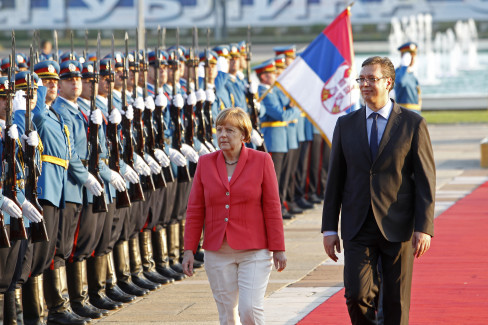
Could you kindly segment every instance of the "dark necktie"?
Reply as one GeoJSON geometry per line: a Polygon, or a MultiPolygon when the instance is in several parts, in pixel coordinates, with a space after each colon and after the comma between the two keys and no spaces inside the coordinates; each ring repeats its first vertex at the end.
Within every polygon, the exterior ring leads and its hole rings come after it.
{"type": "Polygon", "coordinates": [[[372,117],[373,121],[370,134],[370,148],[372,160],[375,160],[376,156],[378,152],[378,134],[377,119],[379,114],[374,112],[369,116],[372,117]]]}

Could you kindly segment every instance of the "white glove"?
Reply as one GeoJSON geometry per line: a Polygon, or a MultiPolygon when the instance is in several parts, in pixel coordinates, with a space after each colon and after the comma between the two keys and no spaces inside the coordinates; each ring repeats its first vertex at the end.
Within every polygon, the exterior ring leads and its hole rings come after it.
{"type": "Polygon", "coordinates": [[[43,86],[42,78],[39,78],[37,82],[37,85],[38,87],[43,86]]]}
{"type": "Polygon", "coordinates": [[[259,114],[261,107],[261,103],[257,101],[254,101],[255,107],[259,114]]]}
{"type": "Polygon", "coordinates": [[[156,175],[160,173],[161,171],[161,165],[158,164],[150,155],[146,153],[145,155],[145,159],[147,163],[148,166],[150,167],[151,173],[156,175]]]}
{"type": "Polygon", "coordinates": [[[213,103],[214,102],[216,98],[215,93],[213,89],[208,89],[205,91],[206,97],[206,101],[210,102],[212,105],[213,103]]]}
{"type": "Polygon", "coordinates": [[[180,167],[182,167],[186,165],[186,160],[184,156],[178,151],[172,148],[169,148],[169,158],[171,162],[180,167]]]}
{"type": "Polygon", "coordinates": [[[170,160],[163,150],[159,149],[154,149],[154,153],[156,158],[161,166],[165,168],[166,167],[170,166],[170,160]]]}
{"type": "Polygon", "coordinates": [[[113,124],[120,124],[120,123],[122,119],[121,115],[118,109],[112,109],[112,111],[110,115],[109,116],[109,121],[113,124]]]}
{"type": "Polygon", "coordinates": [[[126,184],[124,180],[120,174],[115,171],[111,170],[111,173],[110,184],[115,187],[116,190],[120,192],[124,191],[126,188],[126,184]]]}
{"type": "Polygon", "coordinates": [[[176,94],[172,100],[172,104],[176,107],[181,108],[184,106],[184,102],[182,97],[181,94],[176,94]]]}
{"type": "Polygon", "coordinates": [[[101,125],[103,121],[102,114],[101,110],[98,108],[93,111],[89,111],[89,115],[91,122],[92,122],[97,125],[101,125]]]}
{"type": "Polygon", "coordinates": [[[101,185],[96,178],[92,174],[88,173],[88,178],[84,184],[83,185],[89,190],[91,194],[95,196],[99,196],[103,193],[103,189],[101,185]]]}
{"type": "Polygon", "coordinates": [[[206,94],[204,90],[200,88],[196,93],[196,99],[198,102],[202,102],[206,101],[206,94]]]}
{"type": "Polygon", "coordinates": [[[198,155],[196,151],[193,148],[186,144],[182,144],[181,149],[181,151],[185,157],[189,160],[194,163],[197,163],[198,161],[198,155]]]}
{"type": "Polygon", "coordinates": [[[209,148],[208,150],[206,146],[202,144],[200,149],[198,153],[200,157],[201,156],[202,156],[206,154],[210,153],[209,148]]]}
{"type": "Polygon", "coordinates": [[[206,145],[210,152],[215,152],[216,150],[213,144],[207,141],[205,141],[206,145]]]}
{"type": "Polygon", "coordinates": [[[128,105],[126,111],[123,110],[123,109],[120,111],[121,115],[125,115],[128,120],[132,120],[134,116],[134,113],[132,105],[128,105]]]}
{"type": "Polygon", "coordinates": [[[252,95],[257,94],[258,90],[258,84],[256,82],[252,81],[251,81],[249,86],[249,90],[252,95]]]}
{"type": "Polygon", "coordinates": [[[405,52],[402,56],[400,65],[403,66],[408,67],[411,63],[412,57],[411,53],[407,52],[405,52]]]}
{"type": "Polygon", "coordinates": [[[136,172],[140,175],[144,176],[148,176],[151,174],[151,170],[149,166],[146,163],[143,158],[136,154],[135,153],[136,160],[135,158],[134,164],[134,168],[136,172]]]}
{"type": "Polygon", "coordinates": [[[22,110],[26,110],[26,103],[25,92],[22,90],[17,90],[13,99],[13,111],[22,110]]]}
{"type": "Polygon", "coordinates": [[[126,165],[126,170],[124,175],[123,175],[125,180],[126,180],[133,184],[139,183],[140,179],[139,180],[139,176],[130,166],[126,165]]]}
{"type": "Polygon", "coordinates": [[[132,105],[135,108],[140,110],[144,110],[145,106],[144,103],[144,99],[143,101],[142,97],[137,97],[134,101],[132,105]]]}
{"type": "Polygon", "coordinates": [[[30,221],[36,223],[42,221],[43,217],[37,209],[27,200],[25,200],[22,205],[22,214],[30,221]]]}
{"type": "Polygon", "coordinates": [[[229,69],[229,64],[228,60],[224,57],[218,57],[217,62],[217,70],[226,73],[228,73],[229,69]]]}
{"type": "Polygon", "coordinates": [[[168,103],[167,98],[164,94],[165,93],[160,92],[156,97],[155,101],[155,105],[161,107],[166,107],[168,103]]]}
{"type": "Polygon", "coordinates": [[[236,72],[236,77],[241,80],[244,80],[245,76],[243,72],[239,70],[239,71],[236,72]]]}
{"type": "Polygon", "coordinates": [[[251,141],[254,145],[258,147],[262,145],[264,141],[264,140],[260,135],[254,128],[251,133],[251,141]]]}
{"type": "Polygon", "coordinates": [[[17,219],[22,217],[22,212],[20,208],[12,200],[7,197],[4,197],[4,201],[1,207],[1,210],[8,214],[12,217],[17,219]]]}
{"type": "Polygon", "coordinates": [[[19,134],[18,131],[17,126],[16,124],[12,124],[9,129],[8,134],[8,135],[11,139],[16,140],[19,138],[19,134]]]}
{"type": "Polygon", "coordinates": [[[196,104],[197,100],[197,98],[194,92],[191,92],[188,96],[186,100],[188,105],[190,106],[194,106],[196,104]]]}
{"type": "Polygon", "coordinates": [[[32,130],[29,134],[29,136],[26,136],[24,133],[21,137],[22,141],[22,145],[25,146],[26,141],[28,145],[33,147],[37,147],[39,143],[39,140],[38,135],[36,131],[32,130]]]}
{"type": "Polygon", "coordinates": [[[155,107],[155,103],[153,97],[149,96],[147,96],[144,103],[146,109],[150,110],[151,112],[154,111],[155,107]]]}

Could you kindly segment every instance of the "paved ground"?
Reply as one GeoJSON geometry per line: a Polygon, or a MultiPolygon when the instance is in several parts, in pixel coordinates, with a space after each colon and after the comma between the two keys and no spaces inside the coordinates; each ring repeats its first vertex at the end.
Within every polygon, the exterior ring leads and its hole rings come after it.
{"type": "MultiPolygon", "coordinates": [[[[342,262],[334,263],[327,259],[322,247],[322,237],[319,231],[321,220],[321,205],[285,224],[285,233],[288,263],[287,269],[280,273],[273,270],[268,288],[265,305],[267,324],[295,324],[308,313],[330,296],[342,288],[342,262]]],[[[488,170],[479,168],[480,150],[479,142],[488,134],[488,124],[463,124],[455,125],[430,126],[430,129],[437,169],[437,189],[436,216],[470,192],[480,184],[488,180],[488,170]]],[[[169,324],[218,324],[218,314],[204,270],[199,270],[195,276],[178,283],[166,286],[98,321],[101,324],[169,324]]]]}

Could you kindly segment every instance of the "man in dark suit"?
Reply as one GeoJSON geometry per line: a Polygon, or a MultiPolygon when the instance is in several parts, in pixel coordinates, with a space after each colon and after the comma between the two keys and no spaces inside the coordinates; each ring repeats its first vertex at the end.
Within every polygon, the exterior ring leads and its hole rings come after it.
{"type": "Polygon", "coordinates": [[[341,212],[341,231],[345,253],[344,281],[346,302],[352,324],[376,324],[375,310],[377,306],[378,286],[377,266],[379,257],[382,274],[384,324],[408,324],[411,282],[414,256],[418,258],[428,250],[433,232],[435,182],[435,166],[430,139],[425,120],[419,115],[399,106],[389,98],[389,93],[394,86],[395,72],[393,65],[388,58],[370,57],[363,62],[358,82],[366,107],[339,118],[334,131],[323,212],[322,227],[324,247],[327,254],[334,262],[338,259],[334,251],[341,251],[338,233],[339,212],[341,212]]]}

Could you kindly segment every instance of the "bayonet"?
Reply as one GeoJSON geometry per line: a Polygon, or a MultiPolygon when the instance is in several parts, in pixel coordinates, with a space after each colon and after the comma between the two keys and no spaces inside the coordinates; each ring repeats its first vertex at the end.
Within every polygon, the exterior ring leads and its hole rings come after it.
{"type": "Polygon", "coordinates": [[[59,52],[58,45],[58,37],[57,30],[54,30],[53,32],[54,42],[55,52],[53,56],[53,60],[59,63],[58,50],[59,52]]]}
{"type": "Polygon", "coordinates": [[[70,56],[70,60],[74,60],[75,59],[74,54],[74,49],[73,36],[73,32],[71,29],[70,36],[70,47],[71,51],[70,56]]]}
{"type": "Polygon", "coordinates": [[[83,56],[85,60],[86,61],[87,61],[88,49],[88,32],[85,28],[85,47],[84,51],[83,56]]]}

